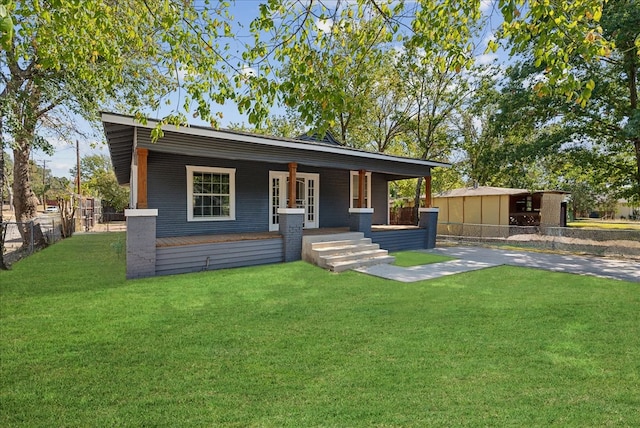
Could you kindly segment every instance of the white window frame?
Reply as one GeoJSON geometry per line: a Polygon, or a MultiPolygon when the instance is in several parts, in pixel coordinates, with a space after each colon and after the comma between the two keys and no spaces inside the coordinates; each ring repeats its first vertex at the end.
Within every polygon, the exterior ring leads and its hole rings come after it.
{"type": "MultiPolygon", "coordinates": [[[[366,172],[366,190],[367,194],[366,205],[368,206],[361,208],[372,208],[372,195],[371,191],[372,173],[370,172],[366,172]]],[[[356,193],[353,186],[354,178],[359,176],[359,171],[350,171],[349,184],[350,182],[349,208],[358,208],[353,206],[354,194],[356,193]]]]}
{"type": "Polygon", "coordinates": [[[235,186],[235,168],[225,168],[202,166],[186,165],[187,175],[187,222],[210,221],[232,221],[236,219],[235,200],[235,195],[236,191],[235,186]],[[193,174],[196,172],[220,174],[225,174],[229,175],[229,216],[193,217],[193,174]]]}

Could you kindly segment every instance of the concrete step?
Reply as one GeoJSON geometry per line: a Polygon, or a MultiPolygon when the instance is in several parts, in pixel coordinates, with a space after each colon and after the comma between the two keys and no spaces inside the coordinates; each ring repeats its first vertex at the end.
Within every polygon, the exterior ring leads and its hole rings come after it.
{"type": "Polygon", "coordinates": [[[303,236],[303,245],[319,242],[332,241],[336,241],[356,239],[360,239],[364,238],[364,233],[360,232],[342,232],[344,233],[325,234],[313,235],[309,235],[303,236]]]}
{"type": "Polygon", "coordinates": [[[368,243],[362,244],[356,244],[336,245],[334,246],[316,249],[317,248],[312,248],[312,252],[319,257],[326,257],[334,255],[339,254],[362,251],[369,251],[376,250],[380,248],[378,244],[368,243]]]}
{"type": "Polygon", "coordinates": [[[307,236],[303,237],[303,259],[308,262],[315,264],[323,268],[338,272],[355,268],[393,262],[395,258],[388,255],[387,251],[380,248],[378,244],[373,244],[370,238],[365,238],[363,233],[359,232],[350,232],[337,234],[307,236]]]}
{"type": "Polygon", "coordinates": [[[350,261],[370,259],[370,258],[383,257],[388,256],[388,251],[377,248],[373,249],[358,249],[357,251],[337,253],[331,254],[333,255],[320,256],[318,265],[326,268],[337,263],[350,261]]]}
{"type": "Polygon", "coordinates": [[[392,263],[395,261],[395,257],[386,255],[386,256],[369,258],[365,259],[355,260],[349,261],[337,262],[329,266],[329,269],[334,272],[341,272],[362,267],[369,266],[386,263],[392,263]]]}
{"type": "Polygon", "coordinates": [[[347,246],[353,246],[371,244],[371,238],[360,238],[358,239],[350,239],[327,241],[315,242],[310,244],[312,250],[319,250],[324,249],[339,248],[347,246]]]}
{"type": "Polygon", "coordinates": [[[318,254],[311,249],[315,244],[320,249],[323,245],[326,247],[334,247],[340,245],[336,242],[347,241],[355,241],[351,244],[354,245],[361,240],[364,239],[364,233],[360,232],[344,232],[344,233],[303,236],[302,249],[302,258],[306,261],[317,265],[317,258],[318,254]],[[323,244],[329,242],[332,244],[325,245],[323,244]]]}

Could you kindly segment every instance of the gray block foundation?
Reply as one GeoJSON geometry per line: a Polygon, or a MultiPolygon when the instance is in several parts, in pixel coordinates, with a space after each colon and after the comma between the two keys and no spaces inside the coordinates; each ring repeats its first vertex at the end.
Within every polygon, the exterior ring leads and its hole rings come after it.
{"type": "Polygon", "coordinates": [[[366,238],[371,238],[372,234],[371,228],[372,224],[372,219],[374,210],[371,208],[354,208],[349,210],[350,231],[355,232],[362,232],[366,238]]]}
{"type": "Polygon", "coordinates": [[[432,249],[436,247],[437,224],[438,218],[439,208],[419,208],[419,227],[425,230],[425,249],[432,249]]]}
{"type": "Polygon", "coordinates": [[[126,263],[127,261],[126,275],[127,279],[131,279],[155,276],[156,272],[156,224],[157,210],[149,209],[140,209],[138,210],[125,210],[126,221],[127,225],[126,246],[126,263]]]}
{"type": "Polygon", "coordinates": [[[304,219],[304,209],[290,208],[278,209],[279,221],[279,231],[283,238],[283,249],[284,261],[287,262],[301,260],[302,256],[302,243],[304,219]]]}

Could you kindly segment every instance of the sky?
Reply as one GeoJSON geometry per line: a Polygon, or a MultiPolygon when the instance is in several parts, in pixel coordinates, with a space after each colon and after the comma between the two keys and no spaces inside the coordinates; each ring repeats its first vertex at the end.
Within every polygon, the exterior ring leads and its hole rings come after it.
{"type": "MultiPolygon", "coordinates": [[[[33,152],[32,159],[41,166],[46,162],[46,167],[51,170],[52,176],[72,178],[69,170],[76,165],[76,151],[75,142],[67,142],[54,138],[48,138],[49,142],[56,148],[53,157],[37,150],[33,152]]],[[[93,131],[90,124],[78,117],[76,126],[91,136],[78,139],[81,157],[92,154],[99,154],[110,155],[100,128],[93,131]]],[[[491,16],[490,28],[481,35],[476,61],[481,64],[487,64],[505,55],[503,54],[484,54],[483,50],[487,42],[492,36],[492,29],[497,28],[496,21],[500,14],[494,10],[495,0],[483,0],[482,9],[486,16],[491,16]]],[[[235,4],[232,3],[232,14],[237,21],[247,23],[258,14],[258,5],[265,0],[237,0],[235,4]]],[[[240,123],[247,122],[246,117],[240,115],[234,104],[228,103],[220,108],[224,116],[221,122],[221,127],[226,127],[233,123],[240,123]]],[[[162,117],[170,112],[171,106],[158,111],[147,111],[149,117],[162,117]]],[[[193,120],[189,122],[194,125],[204,125],[201,121],[193,120]]],[[[328,23],[318,22],[320,29],[328,23]]]]}

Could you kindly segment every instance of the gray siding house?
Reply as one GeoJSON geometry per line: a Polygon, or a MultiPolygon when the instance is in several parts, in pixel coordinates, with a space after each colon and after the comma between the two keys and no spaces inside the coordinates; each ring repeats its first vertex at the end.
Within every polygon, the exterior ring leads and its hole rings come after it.
{"type": "Polygon", "coordinates": [[[182,127],[164,126],[162,137],[153,143],[151,133],[158,123],[150,119],[143,124],[128,116],[103,112],[102,121],[118,183],[131,188],[131,209],[127,210],[127,274],[130,278],[288,261],[301,258],[301,236],[340,231],[359,231],[388,250],[425,248],[428,244],[423,227],[388,227],[389,181],[423,176],[429,181],[432,167],[448,167],[449,164],[364,151],[342,146],[328,137],[320,141],[306,137],[302,139],[284,139],[195,126],[182,127]]]}

